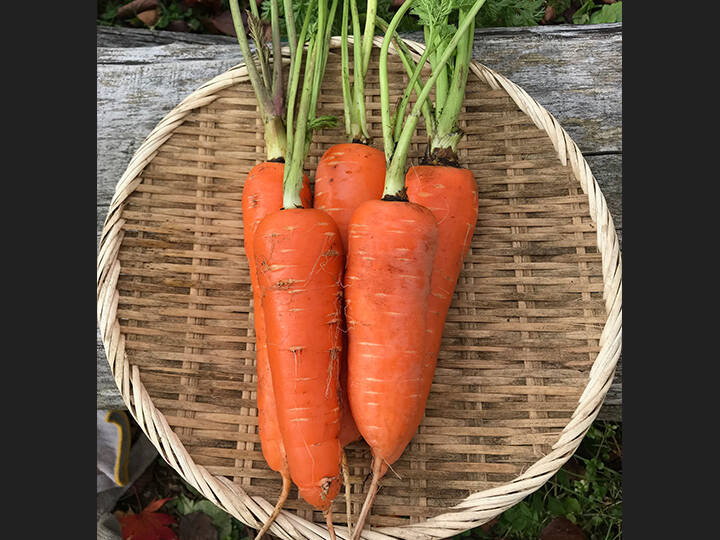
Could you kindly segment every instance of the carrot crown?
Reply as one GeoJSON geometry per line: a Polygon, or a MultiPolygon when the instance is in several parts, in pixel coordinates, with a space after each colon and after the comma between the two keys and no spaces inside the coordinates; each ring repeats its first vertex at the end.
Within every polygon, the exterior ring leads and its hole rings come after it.
{"type": "MultiPolygon", "coordinates": [[[[419,73],[431,52],[433,43],[426,41],[425,52],[412,71],[409,84],[394,119],[390,113],[387,61],[389,45],[404,14],[412,7],[416,0],[406,0],[387,26],[380,52],[379,69],[383,139],[387,165],[383,199],[407,200],[404,181],[406,160],[412,136],[423,109],[429,132],[434,132],[435,124],[426,107],[426,102],[433,87],[440,78],[447,63],[454,54],[463,39],[467,50],[467,32],[474,23],[474,18],[486,0],[475,0],[471,7],[464,11],[457,28],[441,52],[436,52],[436,60],[432,67],[432,73],[429,79],[422,85],[419,80],[419,73]],[[409,114],[405,117],[405,110],[410,90],[419,88],[418,96],[409,114]]],[[[448,4],[454,6],[455,2],[438,2],[434,0],[418,0],[419,7],[428,10],[438,8],[437,13],[443,14],[448,4]]],[[[434,39],[438,29],[431,30],[428,37],[434,39]]],[[[400,48],[401,58],[407,62],[407,57],[400,48]]],[[[407,71],[412,65],[406,64],[407,71]]]]}

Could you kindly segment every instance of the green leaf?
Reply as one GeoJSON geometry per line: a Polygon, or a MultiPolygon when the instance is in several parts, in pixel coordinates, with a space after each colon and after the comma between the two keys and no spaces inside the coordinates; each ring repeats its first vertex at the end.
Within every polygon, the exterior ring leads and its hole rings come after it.
{"type": "Polygon", "coordinates": [[[560,486],[569,487],[570,483],[569,476],[567,472],[563,469],[560,469],[556,475],[555,478],[557,482],[560,486]]]}
{"type": "Polygon", "coordinates": [[[487,0],[476,16],[476,26],[490,27],[533,26],[538,25],[543,18],[546,6],[546,0],[487,0]]]}
{"type": "Polygon", "coordinates": [[[549,513],[555,516],[561,516],[565,514],[565,507],[560,499],[552,497],[548,501],[547,508],[549,513]]]}
{"type": "Polygon", "coordinates": [[[592,13],[590,17],[589,23],[594,24],[611,23],[622,22],[622,1],[619,1],[612,4],[605,5],[600,9],[592,13]]]}
{"type": "MultiPolygon", "coordinates": [[[[584,4],[573,14],[573,24],[588,24],[590,21],[590,12],[595,8],[595,4],[593,0],[586,0],[584,4]]],[[[587,434],[592,437],[591,433],[594,427],[587,434]]]]}
{"type": "Polygon", "coordinates": [[[181,494],[179,497],[172,501],[171,501],[177,510],[180,515],[186,515],[194,511],[194,501],[181,494]]]}
{"type": "Polygon", "coordinates": [[[582,510],[579,502],[576,498],[572,497],[567,497],[564,502],[564,506],[567,514],[581,514],[582,510]]]}

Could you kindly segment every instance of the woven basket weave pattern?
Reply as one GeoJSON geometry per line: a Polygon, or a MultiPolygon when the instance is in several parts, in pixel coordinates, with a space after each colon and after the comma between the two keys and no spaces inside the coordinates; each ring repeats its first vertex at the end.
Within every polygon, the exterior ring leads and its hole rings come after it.
{"type": "MultiPolygon", "coordinates": [[[[443,538],[486,522],[542,485],[572,454],[600,409],[621,350],[621,265],[617,237],[603,197],[578,148],[551,115],[509,80],[479,64],[472,64],[461,121],[460,161],[474,172],[479,184],[479,220],[446,324],[433,387],[419,432],[384,480],[369,522],[374,530],[363,533],[368,538],[443,538]]],[[[204,84],[168,114],[142,144],[120,180],[103,230],[98,257],[98,318],[108,360],[128,408],[168,462],[208,498],[250,526],[259,527],[271,510],[280,488],[280,477],[264,464],[257,435],[252,298],[243,242],[241,199],[245,174],[264,156],[264,142],[254,94],[241,65],[204,84]]],[[[298,498],[295,489],[271,532],[283,538],[327,538],[323,517],[298,498]]],[[[342,117],[338,39],[333,41],[318,112],[342,117]]],[[[360,511],[370,459],[366,443],[358,442],[348,448],[355,517],[360,511]]],[[[377,145],[382,145],[377,71],[371,67],[367,83],[369,127],[377,145]]],[[[342,126],[317,133],[305,166],[311,179],[317,161],[327,147],[344,139],[342,126]]],[[[391,104],[400,94],[407,79],[399,59],[390,54],[391,104]]],[[[408,163],[418,163],[425,140],[421,127],[414,137],[408,163]]],[[[339,536],[343,536],[344,497],[337,497],[334,507],[339,536]]],[[[416,53],[422,46],[407,42],[416,53]]]]}

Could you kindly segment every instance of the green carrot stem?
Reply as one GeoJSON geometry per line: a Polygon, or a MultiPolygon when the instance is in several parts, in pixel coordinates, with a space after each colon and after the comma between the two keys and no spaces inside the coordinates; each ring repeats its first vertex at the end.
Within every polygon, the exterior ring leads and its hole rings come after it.
{"type": "MultiPolygon", "coordinates": [[[[256,39],[256,47],[258,51],[258,58],[264,83],[267,88],[271,88],[272,85],[269,74],[269,70],[265,60],[264,54],[260,54],[261,45],[260,47],[261,39],[256,39]]],[[[249,2],[250,11],[257,24],[261,21],[257,4],[254,0],[250,0],[249,2]]],[[[260,38],[259,32],[256,37],[260,38]]],[[[251,30],[253,27],[251,24],[251,30]]]]}
{"type": "Polygon", "coordinates": [[[253,15],[257,18],[260,19],[259,12],[257,5],[257,2],[254,0],[249,0],[250,10],[253,15]]]}
{"type": "MultiPolygon", "coordinates": [[[[459,22],[458,29],[434,67],[433,72],[416,101],[404,125],[394,149],[390,148],[390,154],[386,145],[386,156],[390,156],[390,163],[387,169],[383,196],[400,197],[404,194],[405,180],[405,166],[412,136],[416,127],[421,111],[422,104],[428,97],[433,86],[440,76],[441,70],[455,51],[456,47],[467,31],[479,9],[484,4],[485,0],[477,0],[469,10],[465,19],[459,22]]],[[[381,84],[381,98],[384,98],[385,102],[389,101],[389,89],[387,83],[387,55],[389,38],[399,23],[398,15],[402,16],[401,9],[413,0],[406,0],[391,21],[389,30],[385,35],[380,54],[380,71],[385,73],[384,80],[381,84]]],[[[389,116],[389,111],[383,110],[383,128],[385,128],[385,116],[389,116]]]]}
{"type": "Polygon", "coordinates": [[[294,56],[298,42],[296,32],[293,5],[293,0],[283,0],[284,12],[284,16],[286,24],[286,30],[290,52],[291,60],[294,56]]]}
{"type": "MultiPolygon", "coordinates": [[[[274,113],[281,116],[283,112],[284,98],[283,73],[280,31],[279,12],[278,0],[271,0],[271,27],[272,43],[273,65],[272,97],[274,105],[274,113]]],[[[256,5],[254,0],[251,0],[251,5],[256,5]]]]}
{"type": "MultiPolygon", "coordinates": [[[[303,57],[305,37],[309,26],[310,16],[316,0],[311,0],[305,15],[298,40],[298,47],[294,58],[291,62],[291,71],[288,84],[287,109],[286,116],[286,143],[287,147],[286,154],[286,161],[289,161],[293,152],[294,142],[294,112],[298,86],[299,82],[300,69],[303,57]]],[[[311,49],[308,46],[308,55],[311,49]]]]}
{"type": "Polygon", "coordinates": [[[363,61],[363,38],[361,34],[359,14],[356,0],[350,0],[352,24],[353,28],[353,87],[351,113],[350,140],[356,140],[365,141],[369,140],[369,135],[367,129],[364,86],[363,61]]]}
{"type": "Polygon", "coordinates": [[[352,101],[350,83],[348,39],[349,0],[343,0],[343,9],[341,17],[341,71],[344,118],[344,124],[347,137],[350,141],[352,136],[351,129],[351,117],[352,101]]]}
{"type": "MultiPolygon", "coordinates": [[[[302,203],[300,192],[302,188],[305,139],[309,117],[309,105],[311,100],[313,75],[317,59],[317,52],[320,40],[317,35],[312,34],[308,46],[308,54],[305,69],[303,86],[298,107],[298,112],[293,137],[293,144],[289,160],[284,169],[283,192],[283,208],[302,208],[302,203]]],[[[319,0],[319,5],[324,4],[323,0],[319,0]]]]}
{"type": "MultiPolygon", "coordinates": [[[[398,136],[401,130],[410,96],[415,85],[431,51],[431,47],[426,47],[412,74],[401,99],[401,101],[396,111],[396,120],[393,132],[395,139],[398,136]]],[[[431,32],[431,43],[433,36],[433,32],[431,32]]]]}
{"type": "Polygon", "coordinates": [[[338,0],[332,0],[320,45],[318,63],[315,69],[309,115],[309,125],[306,134],[306,139],[303,153],[303,157],[307,156],[312,139],[312,135],[314,130],[329,126],[334,127],[337,123],[337,118],[333,116],[328,116],[318,119],[316,115],[317,104],[324,76],[329,50],[329,44],[331,36],[332,27],[337,7],[338,0]]]}
{"type": "Polygon", "coordinates": [[[284,170],[283,187],[283,208],[302,208],[302,202],[300,197],[303,181],[303,165],[308,147],[307,136],[309,132],[309,122],[314,111],[310,110],[313,103],[313,96],[321,79],[316,79],[316,71],[322,67],[323,49],[327,49],[326,42],[328,18],[328,7],[327,0],[318,0],[318,12],[317,31],[311,37],[308,47],[308,58],[306,63],[303,84],[293,138],[293,144],[289,161],[284,170]]]}
{"type": "MultiPolygon", "coordinates": [[[[426,41],[426,46],[431,47],[436,51],[431,60],[431,68],[433,72],[437,70],[441,72],[440,73],[435,86],[435,107],[436,121],[437,121],[444,106],[448,91],[448,69],[446,64],[440,67],[439,63],[439,59],[442,58],[445,48],[445,46],[442,42],[435,44],[426,41]]],[[[447,24],[447,19],[445,19],[443,23],[447,24]]]]}
{"type": "Polygon", "coordinates": [[[414,0],[406,0],[397,11],[389,23],[381,46],[379,64],[379,81],[381,101],[382,130],[383,136],[384,150],[386,158],[386,163],[389,164],[393,155],[394,149],[393,125],[390,112],[388,75],[387,64],[387,56],[391,39],[405,13],[412,7],[414,0]]]}
{"type": "Polygon", "coordinates": [[[324,75],[329,47],[329,40],[338,0],[333,0],[326,18],[322,27],[322,34],[319,41],[318,64],[315,70],[313,82],[311,102],[309,108],[309,119],[312,120],[316,118],[316,109],[322,81],[324,75]]]}
{"type": "Polygon", "coordinates": [[[231,14],[239,45],[244,58],[248,76],[254,91],[260,112],[265,128],[266,156],[268,160],[284,157],[286,149],[286,143],[285,138],[281,136],[282,129],[278,129],[278,116],[281,122],[281,117],[274,111],[272,98],[268,88],[261,79],[250,49],[241,14],[237,0],[230,0],[231,14]]]}
{"type": "Polygon", "coordinates": [[[271,100],[267,89],[262,83],[250,49],[242,18],[237,0],[230,0],[230,6],[233,23],[236,32],[239,45],[245,61],[250,81],[252,85],[261,109],[270,110],[271,100]]]}
{"type": "MultiPolygon", "coordinates": [[[[393,34],[393,43],[396,53],[400,59],[406,70],[408,77],[412,78],[417,66],[412,58],[412,54],[405,43],[395,31],[393,34]]],[[[431,100],[426,100],[422,107],[422,112],[426,127],[427,137],[431,137],[435,130],[435,118],[431,108],[431,100]]],[[[388,23],[378,16],[376,18],[376,24],[384,34],[388,28],[388,23]]],[[[414,84],[414,89],[417,95],[421,94],[424,84],[419,76],[414,84]]],[[[426,50],[431,48],[426,46],[426,50]]]]}
{"type": "MultiPolygon", "coordinates": [[[[430,140],[430,151],[438,149],[450,148],[455,152],[463,133],[460,129],[458,123],[464,97],[471,59],[472,45],[474,38],[474,18],[458,44],[455,57],[455,64],[447,96],[437,124],[437,131],[430,140]]],[[[459,19],[463,20],[467,15],[466,10],[460,10],[459,19]]]]}
{"type": "Polygon", "coordinates": [[[271,89],[272,85],[270,74],[270,69],[268,64],[269,60],[269,51],[265,37],[265,30],[259,17],[246,11],[247,17],[247,23],[250,36],[256,45],[257,60],[259,65],[263,83],[267,89],[271,89]]]}
{"type": "Polygon", "coordinates": [[[377,12],[377,0],[367,0],[366,15],[365,26],[362,41],[362,50],[363,54],[362,73],[364,79],[367,73],[372,49],[372,44],[375,28],[375,23],[374,23],[377,12]]]}

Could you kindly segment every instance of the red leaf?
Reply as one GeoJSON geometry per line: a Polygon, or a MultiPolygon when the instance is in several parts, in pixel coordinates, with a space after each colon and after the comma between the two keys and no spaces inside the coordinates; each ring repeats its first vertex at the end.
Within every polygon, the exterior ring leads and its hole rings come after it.
{"type": "Polygon", "coordinates": [[[130,513],[123,515],[117,516],[122,528],[123,540],[177,540],[177,535],[167,526],[176,523],[174,518],[168,514],[156,512],[169,498],[153,500],[138,514],[130,513]]]}

